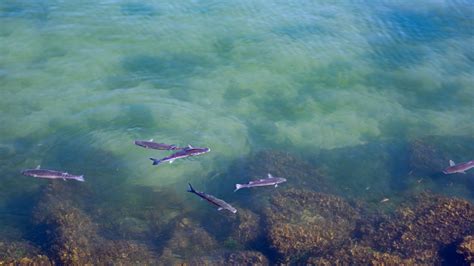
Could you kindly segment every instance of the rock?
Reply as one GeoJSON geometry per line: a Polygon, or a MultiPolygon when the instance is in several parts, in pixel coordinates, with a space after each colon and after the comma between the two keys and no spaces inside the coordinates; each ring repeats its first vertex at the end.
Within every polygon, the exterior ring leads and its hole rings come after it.
{"type": "Polygon", "coordinates": [[[269,265],[269,261],[262,253],[254,251],[239,251],[235,252],[223,251],[218,251],[220,252],[215,252],[216,254],[209,256],[205,256],[194,258],[186,262],[187,265],[269,265]]]}
{"type": "Polygon", "coordinates": [[[5,242],[0,242],[0,265],[52,265],[51,262],[47,256],[41,255],[41,251],[37,247],[27,242],[12,241],[7,243],[5,242]]]}
{"type": "Polygon", "coordinates": [[[218,243],[209,233],[188,218],[178,219],[169,239],[166,243],[163,249],[160,261],[167,265],[173,265],[181,263],[186,259],[206,254],[217,248],[218,248],[218,243]]]}
{"type": "Polygon", "coordinates": [[[412,174],[419,175],[431,175],[435,173],[440,172],[449,165],[448,164],[449,159],[436,147],[428,140],[424,139],[415,139],[409,143],[409,167],[412,174]]]}
{"type": "Polygon", "coordinates": [[[427,264],[439,263],[441,259],[438,253],[441,248],[450,244],[468,234],[472,233],[474,228],[474,205],[467,201],[459,199],[432,195],[426,193],[419,196],[410,204],[399,208],[391,217],[384,217],[379,220],[374,227],[366,230],[362,230],[362,244],[384,252],[391,252],[401,256],[403,258],[414,258],[418,264],[427,264]]]}
{"type": "Polygon", "coordinates": [[[339,197],[331,195],[301,190],[290,189],[272,197],[270,201],[270,207],[265,210],[265,220],[267,231],[267,238],[270,245],[273,250],[282,262],[290,262],[303,256],[309,254],[314,254],[321,255],[328,251],[338,249],[345,241],[349,240],[356,226],[356,222],[359,218],[359,213],[346,202],[346,201],[339,197]]]}
{"type": "Polygon", "coordinates": [[[249,210],[243,209],[239,209],[235,223],[233,223],[232,229],[230,237],[235,240],[242,245],[246,246],[249,245],[254,245],[257,240],[261,237],[263,233],[260,224],[260,216],[249,210]]]}
{"type": "Polygon", "coordinates": [[[76,207],[72,201],[66,200],[59,198],[60,192],[55,192],[56,186],[47,188],[44,195],[36,208],[34,216],[38,231],[43,232],[42,240],[44,243],[43,250],[47,250],[48,255],[56,264],[65,265],[104,264],[112,263],[123,264],[146,264],[153,263],[156,257],[145,245],[136,243],[132,241],[114,241],[103,238],[98,233],[98,226],[80,209],[76,207]]]}
{"type": "MultiPolygon", "coordinates": [[[[243,165],[234,166],[234,168],[244,169],[243,174],[237,179],[232,181],[239,183],[246,183],[251,180],[265,178],[269,172],[274,176],[286,178],[291,185],[292,186],[302,188],[310,188],[319,191],[329,191],[328,183],[322,172],[311,164],[303,159],[290,153],[286,152],[271,150],[265,150],[252,155],[246,159],[243,165]]],[[[265,192],[265,189],[259,188],[249,189],[252,190],[258,190],[260,193],[265,192]]],[[[281,188],[289,185],[287,184],[281,184],[281,188]]],[[[232,170],[238,174],[239,170],[232,170]]],[[[267,190],[273,193],[275,190],[267,190]]]]}
{"type": "Polygon", "coordinates": [[[413,265],[415,264],[413,259],[402,259],[401,257],[391,254],[387,253],[383,253],[375,251],[369,247],[354,245],[354,244],[348,247],[345,247],[331,254],[321,257],[311,257],[306,260],[306,265],[319,265],[323,266],[338,265],[413,265]]]}
{"type": "Polygon", "coordinates": [[[474,262],[474,235],[469,235],[471,236],[466,236],[458,247],[457,252],[457,253],[462,255],[464,258],[465,263],[468,265],[472,265],[474,262]]]}
{"type": "Polygon", "coordinates": [[[297,156],[287,152],[275,151],[264,151],[259,153],[258,153],[252,161],[253,162],[249,167],[250,172],[257,174],[254,176],[266,177],[267,173],[271,173],[275,176],[287,178],[289,180],[291,180],[294,185],[303,188],[311,188],[318,191],[328,191],[328,185],[326,179],[321,171],[305,160],[297,156]]]}
{"type": "Polygon", "coordinates": [[[54,265],[49,259],[47,256],[41,255],[36,255],[32,257],[25,257],[18,259],[12,260],[0,258],[0,265],[7,265],[26,266],[38,266],[36,265],[43,266],[47,266],[54,265]]]}

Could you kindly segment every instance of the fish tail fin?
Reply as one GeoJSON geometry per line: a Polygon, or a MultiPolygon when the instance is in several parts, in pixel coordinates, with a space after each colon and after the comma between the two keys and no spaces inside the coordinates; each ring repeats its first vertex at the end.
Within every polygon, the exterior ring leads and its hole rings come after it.
{"type": "Polygon", "coordinates": [[[85,181],[84,178],[84,176],[82,175],[78,176],[75,178],[75,180],[83,182],[85,181]]]}
{"type": "Polygon", "coordinates": [[[190,183],[188,183],[189,187],[190,188],[186,191],[188,192],[192,192],[192,193],[196,191],[194,189],[190,183]]]}
{"type": "Polygon", "coordinates": [[[239,184],[234,185],[236,186],[236,189],[233,191],[235,192],[243,187],[243,185],[239,184]]]}
{"type": "Polygon", "coordinates": [[[149,159],[153,161],[153,165],[157,165],[162,161],[160,159],[150,158],[149,159]]]}

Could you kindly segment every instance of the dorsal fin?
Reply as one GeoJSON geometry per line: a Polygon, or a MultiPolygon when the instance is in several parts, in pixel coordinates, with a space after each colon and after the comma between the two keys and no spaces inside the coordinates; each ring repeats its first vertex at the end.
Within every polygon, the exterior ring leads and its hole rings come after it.
{"type": "Polygon", "coordinates": [[[187,147],[190,149],[194,148],[191,146],[193,145],[188,144],[187,147]]]}
{"type": "Polygon", "coordinates": [[[40,169],[41,166],[39,164],[36,168],[36,169],[40,169]]]}
{"type": "Polygon", "coordinates": [[[267,175],[267,178],[273,178],[273,177],[269,172],[267,175]]]}
{"type": "Polygon", "coordinates": [[[449,159],[449,164],[452,168],[453,165],[454,167],[455,165],[454,161],[450,160],[449,159]]]}
{"type": "Polygon", "coordinates": [[[149,141],[149,142],[153,142],[154,140],[152,137],[149,141]]]}

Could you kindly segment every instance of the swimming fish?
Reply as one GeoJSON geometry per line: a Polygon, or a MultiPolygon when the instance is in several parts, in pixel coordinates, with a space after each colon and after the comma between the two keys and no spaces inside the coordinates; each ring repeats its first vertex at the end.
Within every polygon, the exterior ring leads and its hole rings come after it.
{"type": "Polygon", "coordinates": [[[459,173],[466,174],[466,171],[472,168],[474,168],[474,160],[469,161],[464,163],[455,164],[452,160],[449,160],[449,167],[443,170],[444,175],[445,174],[450,174],[459,173]]]}
{"type": "Polygon", "coordinates": [[[149,149],[164,150],[179,150],[183,149],[173,144],[169,145],[170,144],[161,143],[157,143],[152,140],[154,139],[149,139],[151,140],[135,140],[134,143],[139,146],[145,148],[149,149]]]}
{"type": "Polygon", "coordinates": [[[195,194],[200,197],[217,206],[219,211],[224,209],[229,211],[236,214],[237,210],[229,204],[224,201],[213,196],[205,193],[194,190],[194,189],[190,183],[188,183],[189,187],[189,188],[187,191],[195,194]]]}
{"type": "Polygon", "coordinates": [[[174,160],[194,156],[200,155],[206,153],[210,151],[210,148],[200,148],[192,147],[191,145],[187,145],[189,146],[169,156],[165,157],[161,159],[149,158],[153,161],[153,165],[157,165],[163,162],[167,162],[172,163],[174,160]]]}
{"type": "Polygon", "coordinates": [[[54,179],[64,179],[62,180],[70,179],[79,181],[84,182],[84,180],[83,175],[77,176],[79,175],[72,175],[66,172],[57,171],[53,170],[42,169],[41,170],[39,165],[36,169],[27,169],[22,171],[21,173],[26,176],[30,176],[39,178],[54,179]]]}
{"type": "Polygon", "coordinates": [[[277,187],[278,185],[279,184],[288,181],[284,178],[278,177],[273,177],[269,172],[267,178],[251,181],[247,184],[235,184],[236,188],[234,191],[234,192],[242,188],[247,188],[263,186],[273,186],[277,187]]]}

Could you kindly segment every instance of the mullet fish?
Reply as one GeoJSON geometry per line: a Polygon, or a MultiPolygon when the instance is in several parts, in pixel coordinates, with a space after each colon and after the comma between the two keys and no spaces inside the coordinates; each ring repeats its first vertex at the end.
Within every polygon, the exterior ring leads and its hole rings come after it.
{"type": "Polygon", "coordinates": [[[189,187],[190,188],[186,191],[193,193],[202,198],[206,200],[210,203],[217,206],[219,211],[224,209],[236,214],[237,210],[229,204],[224,201],[213,196],[205,193],[194,190],[194,189],[190,183],[188,183],[189,187]]]}
{"type": "Polygon", "coordinates": [[[247,184],[235,184],[236,188],[234,191],[234,192],[242,188],[247,188],[263,186],[273,186],[277,187],[278,185],[279,184],[287,181],[285,178],[277,177],[272,176],[269,172],[267,178],[251,181],[247,184]]]}
{"type": "Polygon", "coordinates": [[[136,140],[134,141],[135,145],[137,145],[141,147],[149,149],[164,150],[180,150],[183,149],[173,144],[169,145],[170,144],[161,143],[157,143],[152,140],[154,139],[149,139],[151,140],[136,140]]]}
{"type": "Polygon", "coordinates": [[[474,160],[469,161],[464,163],[455,164],[452,160],[449,160],[449,167],[443,170],[444,175],[445,174],[450,174],[459,173],[466,174],[466,171],[472,168],[474,168],[474,160]]]}
{"type": "Polygon", "coordinates": [[[174,160],[194,156],[200,155],[206,153],[210,151],[210,148],[200,148],[192,147],[191,145],[187,145],[189,146],[169,156],[165,157],[161,159],[149,158],[153,161],[153,165],[157,165],[161,163],[166,162],[172,163],[174,160]]]}
{"type": "Polygon", "coordinates": [[[79,181],[84,182],[84,180],[83,175],[77,176],[79,175],[72,175],[66,172],[57,171],[53,170],[42,169],[41,170],[39,165],[36,169],[27,169],[22,171],[21,173],[26,176],[30,176],[39,178],[54,179],[64,179],[62,180],[70,179],[79,181]]]}

